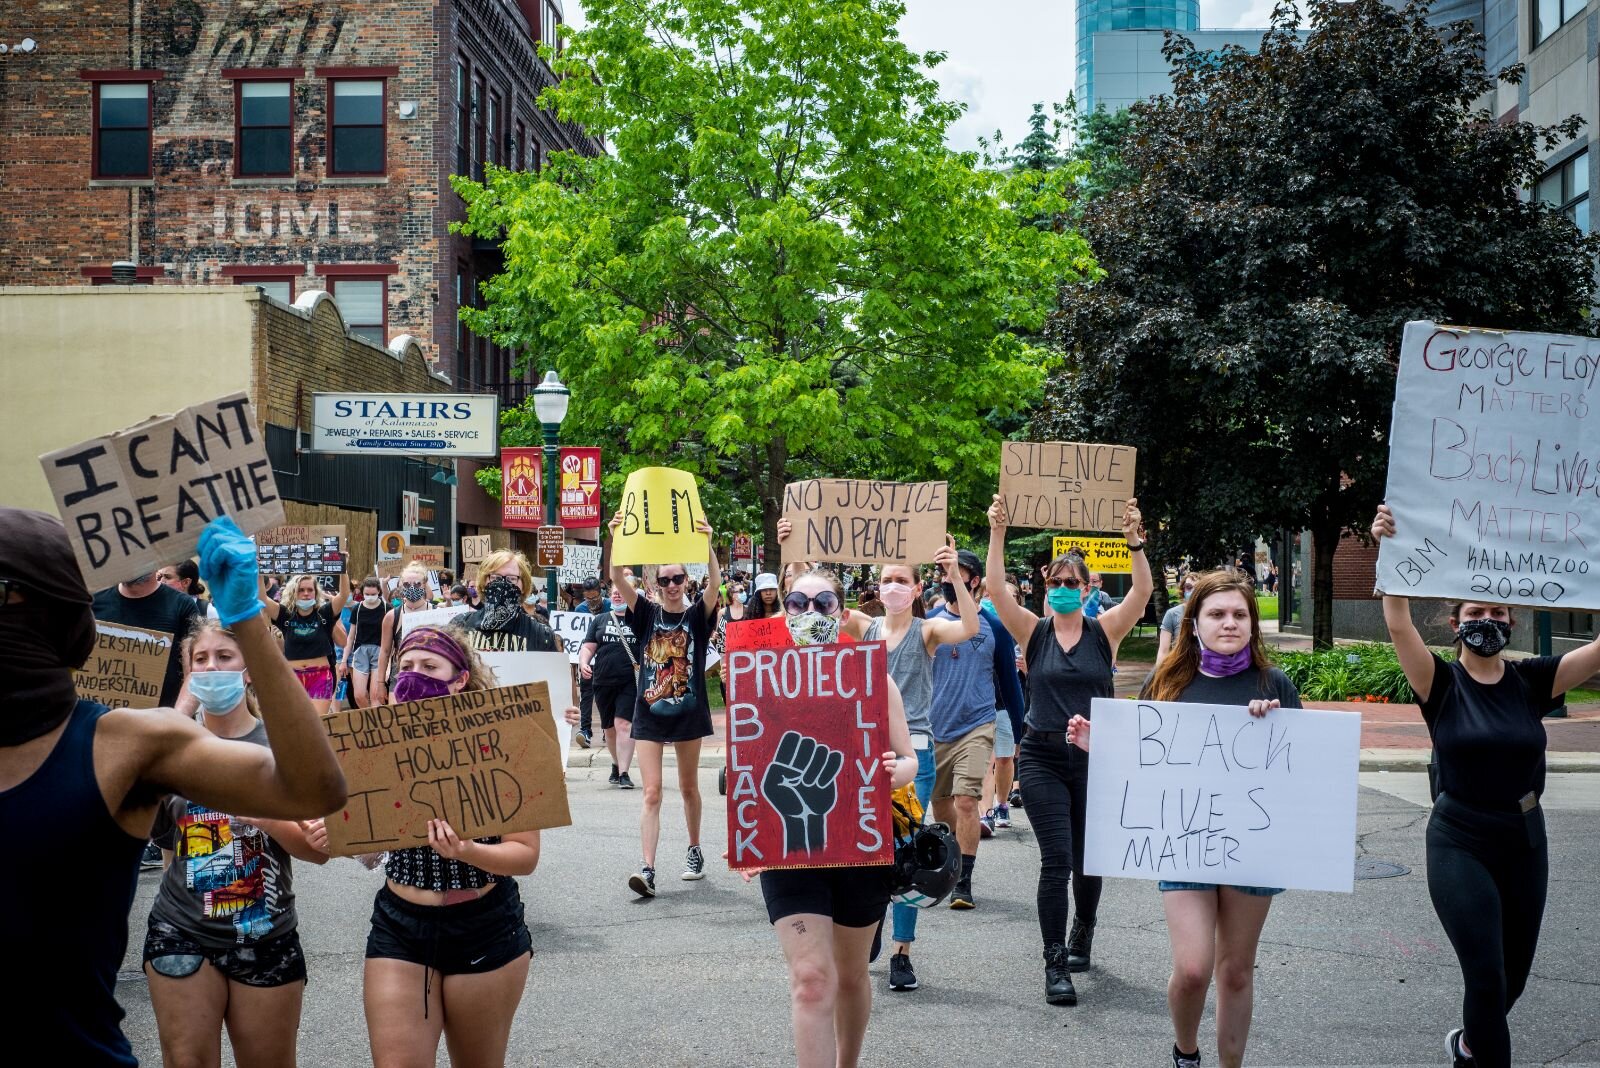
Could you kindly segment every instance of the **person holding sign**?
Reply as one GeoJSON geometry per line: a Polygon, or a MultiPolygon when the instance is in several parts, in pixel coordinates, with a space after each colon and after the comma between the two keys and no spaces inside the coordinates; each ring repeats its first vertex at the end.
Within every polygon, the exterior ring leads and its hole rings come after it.
{"type": "MultiPolygon", "coordinates": [[[[297,928],[291,858],[325,864],[327,836],[320,819],[307,822],[234,816],[175,794],[162,798],[151,837],[162,847],[167,866],[148,919],[142,959],[166,1064],[202,1064],[218,1051],[224,1022],[239,1063],[293,1064],[307,970],[297,928]]],[[[198,619],[181,647],[189,694],[199,702],[204,728],[224,742],[270,748],[240,643],[218,620],[198,619]]]]}
{"type": "MultiPolygon", "coordinates": [[[[1456,1067],[1509,1068],[1512,1055],[1507,1015],[1525,989],[1535,954],[1548,887],[1548,847],[1540,798],[1544,790],[1546,735],[1541,718],[1562,704],[1561,695],[1600,671],[1600,639],[1560,656],[1507,660],[1501,656],[1516,622],[1509,606],[1466,600],[1450,605],[1449,625],[1457,633],[1457,660],[1447,661],[1430,651],[1414,625],[1408,598],[1385,593],[1383,613],[1400,664],[1418,700],[1434,746],[1436,796],[1426,835],[1428,886],[1435,910],[1457,955],[1464,981],[1463,1026],[1449,1031],[1446,1042],[1456,1067]]],[[[1396,523],[1389,506],[1381,505],[1370,529],[1374,539],[1396,536],[1396,523]]]]}
{"type": "Polygon", "coordinates": [[[268,598],[264,579],[260,579],[260,596],[272,622],[284,635],[284,653],[320,713],[325,713],[334,695],[335,648],[343,633],[340,617],[350,592],[348,574],[340,572],[338,592],[331,599],[313,574],[296,575],[285,585],[278,601],[268,598]]]}
{"type": "MultiPolygon", "coordinates": [[[[889,898],[888,870],[881,866],[767,869],[759,874],[763,898],[788,966],[793,1034],[798,1068],[850,1068],[859,1062],[871,1009],[872,993],[868,969],[874,940],[884,917],[889,898]]],[[[785,604],[789,633],[796,646],[833,644],[839,640],[843,609],[842,590],[830,572],[814,571],[796,577],[785,604]]],[[[918,767],[899,689],[886,679],[890,750],[879,757],[890,792],[913,781],[918,767]]]]}
{"type": "MultiPolygon", "coordinates": [[[[1159,881],[1174,964],[1168,987],[1169,1012],[1176,1036],[1172,1054],[1174,1068],[1199,1068],[1198,1033],[1211,980],[1216,976],[1218,1058],[1222,1068],[1241,1066],[1251,1021],[1256,953],[1272,897],[1282,892],[1279,888],[1159,881]]],[[[1237,569],[1220,569],[1195,576],[1173,651],[1158,666],[1140,696],[1144,700],[1244,706],[1257,718],[1279,708],[1301,708],[1301,701],[1292,680],[1271,664],[1262,638],[1253,582],[1237,569]]],[[[1074,715],[1067,726],[1070,741],[1087,753],[1092,729],[1086,716],[1074,715]]]]}
{"type": "Polygon", "coordinates": [[[175,793],[220,811],[246,811],[270,820],[312,819],[345,803],[346,783],[319,719],[260,615],[255,547],[228,517],[211,521],[199,539],[200,570],[223,624],[230,627],[261,704],[269,746],[241,745],[218,737],[186,715],[112,709],[76,697],[72,674],[95,648],[95,629],[90,600],[63,524],[42,513],[0,507],[0,648],[6,649],[6,670],[0,677],[0,825],[11,828],[46,826],[43,833],[14,835],[7,848],[8,871],[38,873],[62,872],[63,844],[93,863],[93,876],[0,878],[0,941],[11,960],[27,963],[27,975],[0,1004],[0,1024],[9,1033],[46,1035],[58,1064],[135,1065],[135,1059],[119,1025],[123,1014],[114,999],[117,971],[124,957],[140,852],[149,836],[164,793],[175,793]]]}
{"type": "MultiPolygon", "coordinates": [[[[375,1065],[433,1064],[442,1034],[456,1064],[503,1065],[513,1016],[525,985],[531,959],[531,939],[515,877],[533,874],[540,856],[540,835],[537,830],[463,841],[444,819],[428,820],[428,845],[388,851],[385,862],[386,885],[377,892],[365,954],[363,1001],[375,1065]]],[[[396,704],[494,687],[495,681],[461,629],[417,626],[401,640],[392,695],[396,704]]]]}
{"type": "MultiPolygon", "coordinates": [[[[682,880],[697,881],[704,878],[704,859],[700,844],[701,804],[698,777],[699,756],[703,738],[713,734],[704,667],[718,609],[720,572],[714,547],[708,551],[706,595],[692,602],[686,598],[687,567],[679,562],[658,565],[659,603],[641,597],[620,565],[613,563],[611,577],[614,590],[620,591],[640,654],[638,693],[631,726],[644,788],[640,827],[643,862],[639,871],[630,877],[628,886],[639,897],[654,897],[656,856],[659,839],[664,746],[673,745],[689,841],[682,880]]],[[[609,524],[614,546],[627,514],[619,510],[609,524]]],[[[710,542],[713,529],[703,518],[696,529],[710,542]]]]}
{"type": "MultiPolygon", "coordinates": [[[[1087,802],[1087,760],[1066,741],[1067,722],[1075,715],[1088,717],[1093,697],[1114,697],[1113,668],[1116,648],[1140,618],[1154,588],[1136,498],[1129,497],[1123,515],[1123,532],[1132,557],[1132,590],[1124,600],[1095,619],[1085,619],[1082,609],[1091,574],[1081,558],[1071,553],[1056,557],[1046,568],[1047,612],[1042,619],[1009,597],[995,601],[998,617],[1024,652],[1031,696],[1017,763],[1028,815],[1039,845],[1041,866],[1037,895],[1039,925],[1044,947],[1046,1002],[1053,1005],[1075,1005],[1077,998],[1070,972],[1088,969],[1103,879],[1083,874],[1084,825],[1087,802]],[[1077,907],[1069,943],[1066,919],[1069,880],[1077,907]]],[[[1002,574],[1008,516],[1003,498],[997,494],[988,512],[991,529],[987,564],[992,573],[1002,574]]]]}

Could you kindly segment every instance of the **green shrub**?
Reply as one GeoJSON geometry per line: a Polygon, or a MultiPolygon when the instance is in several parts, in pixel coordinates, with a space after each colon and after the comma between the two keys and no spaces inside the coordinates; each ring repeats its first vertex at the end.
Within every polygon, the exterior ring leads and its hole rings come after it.
{"type": "Polygon", "coordinates": [[[1381,701],[1406,703],[1415,701],[1415,697],[1394,652],[1393,646],[1386,643],[1358,643],[1317,651],[1279,651],[1272,654],[1275,662],[1295,684],[1303,699],[1319,701],[1356,701],[1374,699],[1381,701]]]}

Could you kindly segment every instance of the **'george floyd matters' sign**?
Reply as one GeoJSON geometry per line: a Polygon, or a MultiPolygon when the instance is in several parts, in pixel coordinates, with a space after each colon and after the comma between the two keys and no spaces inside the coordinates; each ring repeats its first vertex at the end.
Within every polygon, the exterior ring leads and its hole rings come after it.
{"type": "Polygon", "coordinates": [[[1412,321],[1405,330],[1396,385],[1386,500],[1394,514],[1396,534],[1381,540],[1376,585],[1381,592],[1421,598],[1471,599],[1552,609],[1600,608],[1600,416],[1594,412],[1600,401],[1600,340],[1573,336],[1488,331],[1412,321]]]}
{"type": "Polygon", "coordinates": [[[239,393],[146,421],[133,427],[42,456],[40,460],[89,590],[100,590],[193,553],[205,524],[221,515],[231,516],[246,534],[284,523],[284,509],[247,394],[239,393]]]}

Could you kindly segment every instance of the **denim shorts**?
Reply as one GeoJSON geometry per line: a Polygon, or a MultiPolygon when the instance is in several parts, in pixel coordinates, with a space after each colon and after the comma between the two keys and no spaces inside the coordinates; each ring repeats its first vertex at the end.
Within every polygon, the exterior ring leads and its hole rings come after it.
{"type": "Polygon", "coordinates": [[[376,668],[380,652],[380,645],[373,644],[358,646],[354,651],[351,662],[351,666],[354,671],[370,675],[376,668]]]}
{"type": "MultiPolygon", "coordinates": [[[[1213,891],[1220,888],[1219,884],[1192,882],[1178,882],[1162,880],[1157,884],[1161,892],[1176,891],[1213,891]]],[[[1252,896],[1270,897],[1284,892],[1284,888],[1242,886],[1223,884],[1236,891],[1252,896]]]]}
{"type": "Polygon", "coordinates": [[[1017,747],[1009,714],[1004,708],[996,710],[996,726],[993,756],[998,759],[1015,758],[1017,751],[1017,747]]]}

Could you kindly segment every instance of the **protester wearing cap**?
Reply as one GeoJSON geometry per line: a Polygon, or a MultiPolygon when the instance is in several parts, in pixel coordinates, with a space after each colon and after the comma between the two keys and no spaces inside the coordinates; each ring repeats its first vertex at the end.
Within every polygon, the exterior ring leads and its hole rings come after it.
{"type": "Polygon", "coordinates": [[[576,604],[571,610],[596,616],[609,610],[602,592],[600,582],[594,578],[587,578],[582,584],[582,601],[576,604]]]}
{"type": "Polygon", "coordinates": [[[114,996],[118,968],[123,960],[141,850],[149,837],[162,793],[174,792],[222,811],[248,811],[265,818],[310,819],[340,808],[346,799],[344,778],[318,718],[260,615],[255,548],[229,518],[212,521],[199,543],[200,569],[223,623],[231,627],[262,704],[269,747],[236,745],[214,736],[191,718],[165,710],[111,710],[77,697],[72,674],[94,651],[95,626],[89,598],[62,524],[42,513],[0,507],[0,647],[6,650],[6,670],[0,674],[0,827],[39,827],[42,833],[13,835],[7,846],[8,877],[0,879],[0,942],[10,960],[25,968],[0,1004],[0,1026],[8,1035],[46,1035],[55,1064],[135,1066],[114,996]],[[92,868],[63,867],[64,856],[83,858],[92,868]]]}

